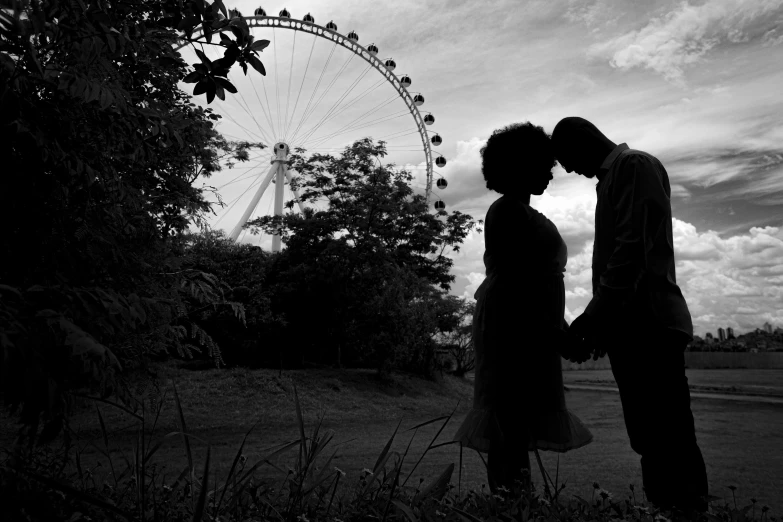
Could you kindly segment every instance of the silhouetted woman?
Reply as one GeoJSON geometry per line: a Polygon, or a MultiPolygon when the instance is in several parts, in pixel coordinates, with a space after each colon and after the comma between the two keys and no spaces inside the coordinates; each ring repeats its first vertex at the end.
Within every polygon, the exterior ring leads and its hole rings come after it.
{"type": "Polygon", "coordinates": [[[463,445],[488,454],[488,481],[493,491],[502,486],[512,489],[518,479],[528,488],[522,469],[530,470],[529,451],[535,449],[564,452],[592,442],[592,433],[566,408],[559,350],[565,350],[565,330],[568,326],[564,319],[565,297],[563,275],[567,259],[566,246],[554,224],[530,205],[530,194],[542,195],[552,177],[551,170],[555,164],[554,150],[549,137],[542,128],[527,122],[496,130],[482,149],[482,169],[487,188],[503,195],[489,207],[485,221],[485,255],[486,278],[475,294],[477,304],[473,322],[473,336],[476,361],[473,408],[454,437],[463,445]]]}

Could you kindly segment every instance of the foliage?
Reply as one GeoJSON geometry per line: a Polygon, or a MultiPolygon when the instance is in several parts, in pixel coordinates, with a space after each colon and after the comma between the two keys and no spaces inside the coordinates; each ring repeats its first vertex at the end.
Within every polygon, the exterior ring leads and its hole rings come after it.
{"type": "Polygon", "coordinates": [[[257,362],[259,350],[268,350],[268,337],[285,324],[284,319],[272,312],[271,304],[272,296],[266,281],[268,268],[272,256],[260,248],[249,244],[236,242],[226,237],[222,231],[203,231],[198,234],[189,234],[183,237],[185,244],[185,254],[197,269],[213,274],[231,289],[228,298],[244,306],[246,322],[242,324],[238,323],[228,307],[208,308],[199,313],[197,321],[203,328],[213,333],[214,339],[225,348],[222,355],[228,365],[253,365],[257,362]]]}
{"type": "Polygon", "coordinates": [[[423,196],[412,193],[410,172],[380,162],[386,153],[385,144],[366,138],[347,147],[339,157],[317,153],[306,157],[301,149],[291,157],[291,168],[300,174],[293,182],[304,204],[318,202],[325,204],[326,210],[316,212],[308,207],[303,215],[291,212],[279,217],[268,216],[251,221],[247,225],[252,232],[279,230],[286,247],[271,263],[267,279],[273,295],[272,309],[286,318],[289,327],[272,341],[286,342],[288,353],[279,355],[322,363],[361,364],[385,368],[397,361],[420,359],[413,365],[429,369],[428,360],[434,360],[434,346],[431,339],[438,329],[442,309],[435,289],[448,290],[455,277],[450,272],[453,262],[446,254],[449,248],[456,252],[469,232],[478,225],[470,216],[457,211],[430,213],[423,196]]]}
{"type": "Polygon", "coordinates": [[[0,192],[6,196],[0,214],[5,227],[0,240],[3,262],[0,266],[0,342],[3,352],[1,389],[9,406],[22,406],[22,420],[32,428],[31,441],[43,413],[46,439],[56,433],[67,411],[62,391],[89,386],[108,394],[120,392],[119,368],[142,361],[141,355],[169,351],[188,357],[197,348],[219,362],[220,352],[212,337],[192,318],[205,308],[223,307],[236,318],[243,321],[243,307],[225,297],[226,286],[207,272],[190,267],[176,238],[194,221],[199,222],[210,208],[201,190],[192,185],[198,176],[207,177],[221,168],[221,161],[245,161],[248,149],[265,145],[227,142],[214,129],[215,114],[196,105],[177,86],[178,81],[196,81],[196,90],[205,89],[208,101],[228,87],[221,79],[233,64],[257,66],[257,54],[266,44],[252,41],[241,18],[228,19],[222,2],[165,0],[132,2],[32,1],[4,1],[0,16],[0,152],[5,163],[0,192]],[[189,68],[172,46],[179,39],[194,45],[209,44],[218,31],[225,58],[189,68]],[[204,29],[200,37],[192,37],[196,26],[204,29]]]}
{"type": "Polygon", "coordinates": [[[191,444],[198,439],[189,432],[177,392],[174,387],[179,429],[152,442],[163,401],[149,414],[136,416],[138,438],[133,457],[120,464],[101,416],[102,440],[98,446],[110,471],[105,479],[82,464],[75,444],[66,437],[62,448],[44,446],[28,457],[17,453],[0,465],[0,512],[5,520],[155,520],[288,521],[334,521],[395,520],[411,522],[438,520],[466,522],[506,520],[525,521],[597,522],[683,520],[702,522],[777,521],[766,505],[756,506],[756,500],[740,508],[732,488],[732,503],[711,506],[710,514],[688,517],[684,514],[657,509],[638,497],[632,484],[626,498],[617,498],[594,482],[591,499],[540,492],[536,487],[513,494],[504,488],[493,495],[483,490],[463,493],[453,483],[453,462],[431,481],[408,485],[408,481],[429,451],[444,445],[434,443],[453,416],[447,415],[427,421],[400,433],[399,426],[384,445],[371,469],[365,469],[351,486],[344,472],[332,464],[337,452],[330,449],[335,432],[322,429],[321,418],[308,434],[298,398],[294,393],[299,432],[295,438],[259,451],[260,457],[252,465],[246,455],[255,452],[248,440],[256,425],[249,429],[221,478],[214,470],[218,467],[211,461],[209,442],[203,465],[194,460],[191,444]],[[181,438],[188,462],[173,478],[157,467],[154,457],[166,440],[181,438]],[[440,428],[410,471],[409,450],[419,428],[441,422],[440,428]],[[292,464],[287,470],[276,465],[279,460],[292,452],[292,464]],[[403,437],[404,452],[392,450],[394,440],[403,437]]]}
{"type": "Polygon", "coordinates": [[[453,373],[458,376],[462,376],[475,368],[475,357],[472,332],[473,326],[473,318],[476,306],[476,301],[459,298],[455,296],[449,296],[451,303],[454,308],[453,316],[456,320],[452,326],[438,337],[439,344],[448,354],[455,363],[453,373]]]}

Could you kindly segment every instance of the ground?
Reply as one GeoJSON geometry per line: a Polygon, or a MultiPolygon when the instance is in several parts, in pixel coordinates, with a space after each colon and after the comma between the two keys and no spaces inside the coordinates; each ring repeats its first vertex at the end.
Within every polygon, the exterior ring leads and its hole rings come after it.
{"type": "MultiPolygon", "coordinates": [[[[403,421],[392,449],[402,453],[414,433],[406,430],[423,421],[456,412],[435,443],[448,442],[471,405],[472,381],[446,376],[439,382],[424,381],[411,376],[400,375],[379,381],[373,372],[361,370],[314,370],[286,371],[234,369],[193,372],[168,364],[159,369],[160,380],[176,384],[189,430],[212,445],[212,458],[220,478],[226,474],[247,430],[258,421],[243,451],[251,464],[264,455],[264,449],[299,437],[294,402],[294,385],[300,398],[308,433],[322,414],[323,428],[335,430],[331,451],[338,450],[332,464],[347,473],[346,481],[356,481],[363,468],[371,468],[399,421],[403,421]]],[[[736,486],[737,503],[749,505],[751,496],[772,508],[772,515],[783,515],[783,405],[699,398],[692,401],[699,442],[706,460],[711,493],[732,503],[731,485],[736,486]]],[[[590,428],[596,439],[589,446],[559,456],[559,482],[568,481],[565,493],[591,497],[594,480],[619,499],[630,493],[628,484],[635,483],[637,498],[641,498],[641,476],[638,457],[629,447],[618,395],[610,391],[573,390],[566,393],[568,407],[590,428]]],[[[689,380],[694,387],[734,387],[740,391],[760,386],[783,392],[783,370],[688,370],[689,380]]],[[[109,468],[95,447],[104,447],[94,405],[75,414],[71,426],[78,432],[85,462],[102,464],[96,475],[109,468]]],[[[103,403],[99,407],[111,432],[110,447],[117,463],[122,463],[121,453],[131,459],[135,431],[121,428],[133,424],[131,417],[103,403]]],[[[411,478],[411,484],[417,484],[420,477],[431,480],[450,463],[459,461],[459,447],[451,445],[429,451],[411,478]]],[[[172,436],[153,458],[170,476],[178,474],[187,460],[180,437],[172,436]]],[[[463,452],[462,487],[480,489],[486,478],[481,459],[474,451],[463,452]]],[[[440,421],[417,431],[404,470],[409,471],[441,426],[440,421]]],[[[161,440],[166,433],[178,430],[170,386],[152,441],[161,440]]],[[[611,372],[564,371],[565,383],[611,381],[611,372]]],[[[558,454],[541,452],[545,466],[554,480],[558,454]]],[[[7,447],[13,432],[6,417],[1,433],[3,447],[7,447]]],[[[195,440],[196,459],[203,459],[206,444],[195,440]]],[[[534,479],[541,483],[539,472],[534,468],[534,479]]],[[[288,461],[284,458],[278,462],[284,469],[288,461]]],[[[455,471],[454,484],[460,481],[455,471]]]]}

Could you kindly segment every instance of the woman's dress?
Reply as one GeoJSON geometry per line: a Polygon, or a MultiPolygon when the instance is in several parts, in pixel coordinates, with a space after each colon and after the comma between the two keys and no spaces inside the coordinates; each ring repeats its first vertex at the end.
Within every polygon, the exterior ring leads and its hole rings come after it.
{"type": "Polygon", "coordinates": [[[528,450],[538,449],[563,452],[584,446],[592,441],[592,433],[566,408],[560,356],[553,345],[557,338],[551,329],[564,327],[565,294],[563,276],[567,259],[567,249],[555,225],[542,214],[518,199],[506,195],[495,201],[489,208],[485,222],[485,255],[486,278],[475,294],[477,302],[473,322],[473,339],[476,360],[473,407],[453,438],[463,445],[482,452],[489,451],[490,440],[502,441],[511,438],[527,444],[528,450]]]}

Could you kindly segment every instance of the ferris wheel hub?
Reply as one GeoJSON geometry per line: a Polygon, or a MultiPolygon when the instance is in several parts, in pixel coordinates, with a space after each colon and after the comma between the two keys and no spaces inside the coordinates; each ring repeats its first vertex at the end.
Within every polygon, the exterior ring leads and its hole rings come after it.
{"type": "Polygon", "coordinates": [[[287,143],[281,141],[276,143],[273,147],[273,155],[271,159],[271,163],[282,162],[287,162],[290,149],[287,143]]]}

